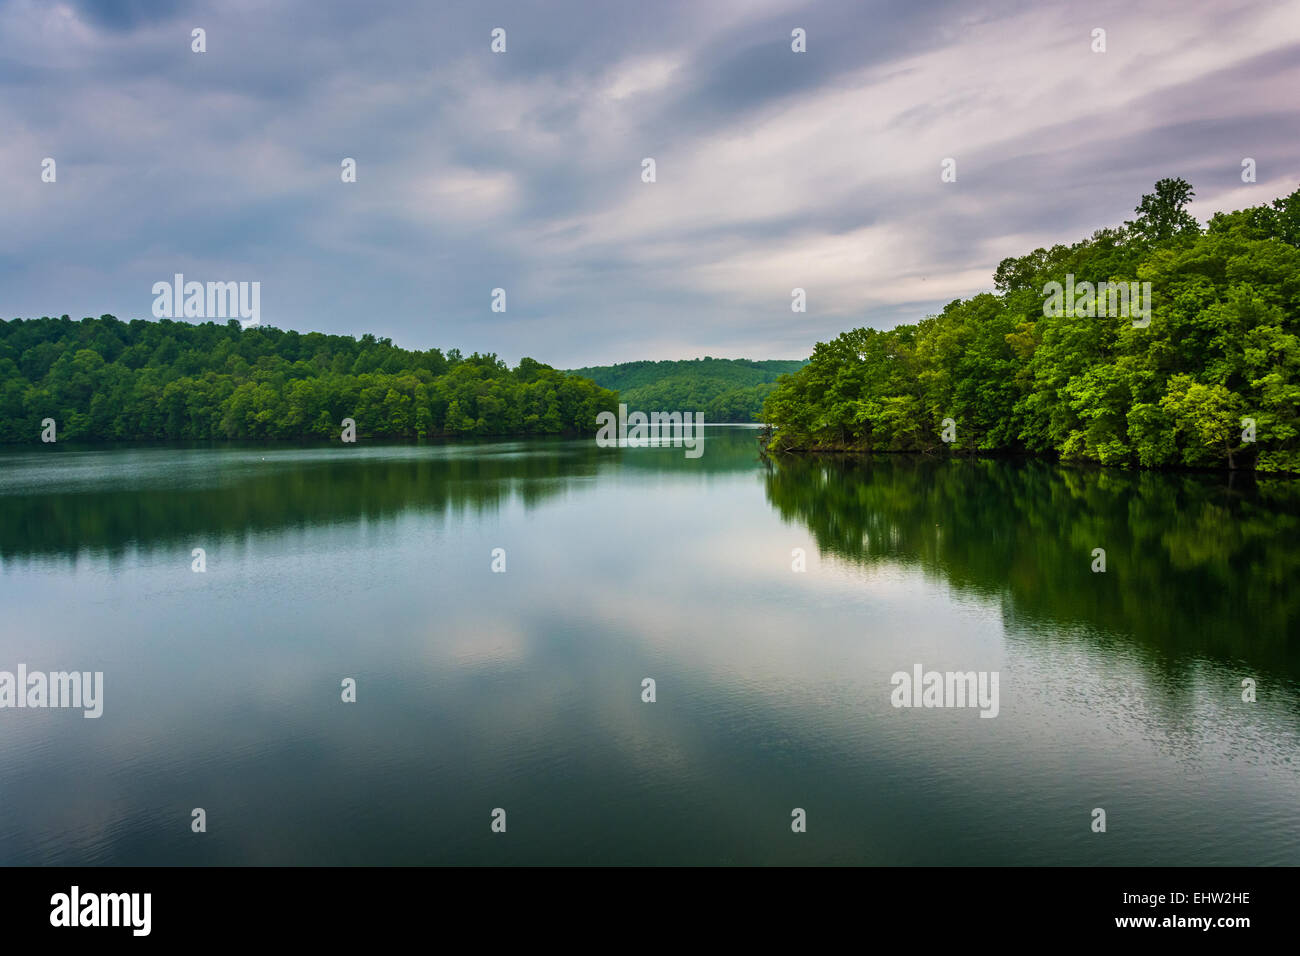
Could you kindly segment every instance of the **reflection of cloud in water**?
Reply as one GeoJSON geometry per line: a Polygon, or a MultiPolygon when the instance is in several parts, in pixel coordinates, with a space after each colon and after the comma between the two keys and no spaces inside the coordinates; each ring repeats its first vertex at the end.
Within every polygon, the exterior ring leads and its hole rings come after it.
{"type": "MultiPolygon", "coordinates": [[[[8,860],[139,862],[484,861],[485,807],[509,806],[515,861],[789,861],[788,808],[810,807],[810,837],[797,852],[840,862],[1294,862],[1300,857],[1292,810],[1298,795],[1294,688],[1265,673],[1245,641],[1238,661],[1181,649],[1175,632],[1187,619],[1155,602],[1186,587],[1201,564],[1169,566],[1144,550],[1161,537],[1162,504],[1132,486],[1111,501],[1086,477],[1023,476],[1006,464],[940,475],[887,463],[810,488],[706,455],[698,472],[660,450],[633,468],[616,452],[596,466],[524,464],[525,474],[468,469],[435,491],[419,488],[420,469],[345,465],[339,483],[296,512],[243,511],[228,529],[248,544],[210,549],[208,576],[189,573],[189,532],[114,562],[101,553],[38,573],[16,561],[0,577],[0,605],[11,611],[0,654],[35,665],[74,664],[106,671],[106,711],[101,721],[0,721],[1,798],[0,851],[8,860]],[[936,670],[999,670],[1001,715],[982,721],[974,710],[896,710],[889,705],[890,675],[917,662],[936,670]],[[1104,533],[1115,570],[1102,578],[1080,571],[1078,550],[1104,533]],[[202,844],[188,839],[188,809],[202,804],[220,824],[202,844]],[[1114,814],[1105,847],[1088,841],[1087,810],[1101,804],[1114,814]],[[531,504],[500,494],[516,483],[560,488],[531,504]],[[1260,702],[1240,705],[1239,677],[1260,670],[1260,702]],[[446,501],[501,503],[446,520],[446,501]],[[338,700],[342,676],[358,678],[358,704],[338,700]],[[658,703],[640,702],[641,678],[656,678],[658,703]],[[808,572],[790,571],[792,547],[808,549],[808,572]],[[489,571],[495,546],[508,549],[508,573],[489,571]],[[1130,590],[1154,619],[1136,623],[1130,590]]],[[[1269,579],[1287,564],[1254,525],[1237,543],[1269,579]]],[[[1228,589],[1190,597],[1214,625],[1243,584],[1213,578],[1228,589]]],[[[1263,612],[1250,601],[1233,606],[1242,628],[1263,612]]]]}

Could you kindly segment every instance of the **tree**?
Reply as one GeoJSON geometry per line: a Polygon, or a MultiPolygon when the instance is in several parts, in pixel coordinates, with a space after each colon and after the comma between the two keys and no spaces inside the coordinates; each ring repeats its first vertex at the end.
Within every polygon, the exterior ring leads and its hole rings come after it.
{"type": "Polygon", "coordinates": [[[1185,207],[1195,195],[1190,184],[1180,178],[1167,178],[1157,181],[1154,194],[1144,194],[1135,211],[1139,214],[1135,220],[1128,221],[1124,224],[1147,242],[1163,242],[1179,236],[1193,235],[1200,230],[1194,217],[1185,211],[1185,207]]]}
{"type": "Polygon", "coordinates": [[[1207,385],[1195,382],[1189,375],[1177,375],[1170,379],[1168,390],[1160,405],[1169,416],[1174,429],[1175,440],[1182,439],[1184,464],[1199,464],[1225,454],[1228,468],[1236,468],[1234,457],[1244,446],[1237,440],[1241,430],[1239,422],[1244,405],[1241,398],[1220,385],[1207,385]]]}

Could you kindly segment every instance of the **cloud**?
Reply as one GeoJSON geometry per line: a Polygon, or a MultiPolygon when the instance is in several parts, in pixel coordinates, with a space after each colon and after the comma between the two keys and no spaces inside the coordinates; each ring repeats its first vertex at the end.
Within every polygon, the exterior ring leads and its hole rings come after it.
{"type": "Polygon", "coordinates": [[[526,354],[559,366],[705,354],[797,358],[847,327],[915,321],[955,298],[988,289],[997,261],[1121,222],[1158,177],[1181,174],[1197,188],[1196,216],[1273,199],[1300,182],[1300,126],[1290,96],[1300,78],[1300,23],[1283,4],[1229,2],[1199,9],[1182,4],[920,4],[885,8],[778,0],[705,4],[452,4],[414,10],[394,0],[369,5],[237,3],[209,9],[163,2],[49,4],[0,2],[0,165],[6,184],[0,211],[0,316],[57,314],[148,317],[152,284],[171,275],[262,281],[264,321],[288,328],[385,335],[408,347],[496,351],[511,362],[526,354]],[[807,289],[809,313],[790,313],[791,288],[807,289]],[[208,53],[189,52],[192,27],[207,29],[208,53]],[[1241,184],[1240,160],[1258,161],[1259,183],[1241,184]],[[490,30],[507,29],[508,53],[490,53],[490,30]],[[489,294],[507,288],[509,312],[491,313],[489,294]],[[40,182],[40,161],[56,158],[58,183],[40,182]],[[342,158],[357,159],[357,183],[339,181],[342,158]],[[808,53],[790,52],[792,28],[807,30],[808,53]],[[958,182],[940,183],[939,162],[956,159],[958,182]],[[658,182],[640,182],[642,158],[656,158],[658,182]],[[1092,29],[1107,29],[1107,52],[1091,52],[1092,29]]]}

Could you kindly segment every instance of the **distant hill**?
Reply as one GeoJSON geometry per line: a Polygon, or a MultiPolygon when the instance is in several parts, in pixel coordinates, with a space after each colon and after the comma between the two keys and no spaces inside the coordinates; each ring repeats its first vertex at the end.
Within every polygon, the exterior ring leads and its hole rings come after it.
{"type": "Polygon", "coordinates": [[[616,390],[629,409],[647,412],[658,411],[703,412],[707,422],[754,422],[759,420],[763,403],[779,376],[796,371],[807,364],[807,360],[770,360],[726,359],[706,357],[702,359],[634,362],[570,370],[575,374],[591,380],[604,388],[616,390]]]}

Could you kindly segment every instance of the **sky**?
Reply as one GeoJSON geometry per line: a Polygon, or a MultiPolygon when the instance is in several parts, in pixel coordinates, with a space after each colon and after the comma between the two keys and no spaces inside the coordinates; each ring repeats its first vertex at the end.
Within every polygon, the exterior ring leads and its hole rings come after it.
{"type": "Polygon", "coordinates": [[[758,0],[475,2],[48,2],[0,0],[0,318],[83,315],[153,318],[155,282],[259,281],[261,323],[288,329],[386,337],[406,348],[494,352],[511,363],[526,355],[560,368],[637,360],[699,357],[800,358],[846,329],[917,321],[953,299],[989,290],[998,261],[1122,223],[1158,178],[1181,176],[1196,188],[1195,216],[1267,202],[1300,186],[1300,2],[898,2],[758,0]],[[1242,182],[1242,159],[1256,160],[1256,183],[1242,182]],[[792,289],[805,289],[806,312],[792,312],[792,289]],[[343,182],[343,159],[356,160],[356,182],[343,182]],[[193,29],[205,30],[206,52],[193,52],[193,29]],[[505,52],[492,51],[494,29],[505,30],[505,52]],[[493,289],[505,289],[505,311],[493,311],[493,289]],[[794,52],[793,30],[804,30],[806,52],[794,52]],[[954,160],[955,181],[942,181],[944,159],[954,160]],[[644,159],[654,159],[654,182],[643,182],[644,159]],[[45,159],[54,159],[54,182],[42,181],[45,159]]]}

